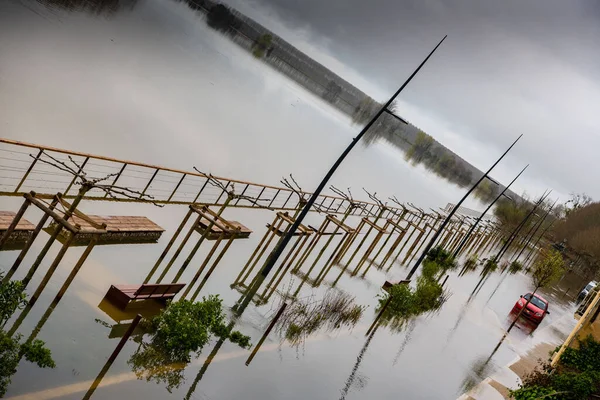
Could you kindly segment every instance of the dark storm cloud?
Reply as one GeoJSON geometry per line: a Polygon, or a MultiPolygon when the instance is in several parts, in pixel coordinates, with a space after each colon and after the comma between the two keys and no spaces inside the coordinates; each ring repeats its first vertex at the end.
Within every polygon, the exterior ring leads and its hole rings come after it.
{"type": "Polygon", "coordinates": [[[286,37],[280,29],[285,26],[290,41],[300,38],[323,50],[354,70],[380,90],[373,94],[381,100],[395,89],[436,42],[446,33],[450,36],[438,53],[402,95],[402,104],[420,111],[413,112],[411,121],[481,168],[490,163],[490,159],[522,132],[525,136],[498,175],[505,180],[523,164],[532,163],[526,179],[522,180],[521,188],[527,186],[536,190],[550,185],[563,194],[573,191],[585,191],[600,199],[600,188],[591,175],[600,171],[595,161],[600,142],[600,125],[595,111],[600,101],[600,3],[593,1],[540,0],[536,1],[450,1],[416,0],[410,1],[308,0],[300,2],[292,0],[257,0],[253,3],[231,0],[230,3],[286,37]]]}

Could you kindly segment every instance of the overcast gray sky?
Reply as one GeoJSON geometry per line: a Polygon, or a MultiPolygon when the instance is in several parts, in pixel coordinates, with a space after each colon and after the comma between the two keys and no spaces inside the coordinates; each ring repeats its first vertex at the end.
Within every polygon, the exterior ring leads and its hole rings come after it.
{"type": "Polygon", "coordinates": [[[536,195],[549,186],[563,197],[570,192],[585,192],[600,200],[599,167],[596,154],[600,148],[600,121],[595,112],[600,102],[600,2],[572,0],[499,1],[433,0],[392,1],[388,0],[304,0],[227,0],[229,4],[256,19],[382,102],[395,90],[444,34],[449,37],[437,53],[401,96],[400,114],[478,167],[485,168],[522,132],[525,136],[494,175],[506,183],[528,162],[531,166],[516,188],[536,195]]]}

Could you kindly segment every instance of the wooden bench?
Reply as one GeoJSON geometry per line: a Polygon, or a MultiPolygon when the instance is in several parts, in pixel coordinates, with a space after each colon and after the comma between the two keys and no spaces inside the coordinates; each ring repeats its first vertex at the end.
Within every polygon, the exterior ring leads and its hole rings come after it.
{"type": "Polygon", "coordinates": [[[186,285],[182,283],[174,283],[170,284],[153,284],[131,285],[111,285],[111,286],[105,296],[105,298],[116,306],[123,309],[131,302],[150,299],[160,301],[166,303],[166,301],[173,299],[178,292],[186,285]]]}

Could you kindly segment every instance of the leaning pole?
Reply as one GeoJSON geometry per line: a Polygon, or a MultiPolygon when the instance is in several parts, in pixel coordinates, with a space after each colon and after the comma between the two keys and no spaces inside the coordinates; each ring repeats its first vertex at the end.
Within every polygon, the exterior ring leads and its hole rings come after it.
{"type": "Polygon", "coordinates": [[[254,281],[248,292],[248,296],[253,296],[253,292],[255,292],[274,266],[305,217],[330,179],[349,153],[384,112],[389,112],[389,106],[411,81],[447,37],[446,34],[402,85],[380,109],[353,140],[334,163],[304,206],[291,226],[278,244],[273,250],[259,274],[254,281]]]}

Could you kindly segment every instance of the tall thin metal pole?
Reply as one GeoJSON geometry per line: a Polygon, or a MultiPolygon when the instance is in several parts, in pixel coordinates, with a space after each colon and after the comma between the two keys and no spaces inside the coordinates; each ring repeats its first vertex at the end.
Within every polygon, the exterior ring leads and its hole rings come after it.
{"type": "Polygon", "coordinates": [[[530,165],[526,165],[519,173],[489,205],[481,214],[477,219],[463,239],[462,241],[454,252],[453,257],[457,257],[457,256],[464,246],[476,227],[477,227],[481,220],[491,208],[505,193],[511,186],[520,176],[528,167],[530,165]]]}
{"type": "Polygon", "coordinates": [[[512,244],[515,239],[531,217],[549,194],[551,193],[549,191],[547,194],[545,193],[521,222],[513,231],[506,242],[502,247],[493,260],[497,262],[497,261],[501,259],[504,254],[512,244]]]}
{"type": "Polygon", "coordinates": [[[487,171],[471,188],[463,197],[454,207],[440,226],[437,231],[421,254],[419,258],[405,279],[409,281],[425,258],[427,254],[442,232],[452,217],[456,212],[464,201],[475,189],[488,175],[495,167],[506,155],[520,139],[523,135],[521,134],[502,155],[487,171]]]}
{"type": "Polygon", "coordinates": [[[552,210],[558,200],[558,197],[549,209],[548,209],[544,215],[536,225],[534,225],[534,229],[532,233],[525,238],[525,242],[519,253],[512,259],[514,260],[518,260],[530,243],[537,234],[537,233],[552,210]]]}
{"type": "Polygon", "coordinates": [[[267,276],[270,271],[275,265],[289,242],[305,217],[330,179],[349,153],[382,114],[387,111],[390,105],[420,70],[447,37],[447,34],[435,47],[403,84],[381,108],[352,141],[349,145],[339,157],[327,173],[317,188],[313,193],[300,212],[292,226],[288,230],[285,235],[273,251],[264,266],[261,272],[263,277],[267,276]]]}

